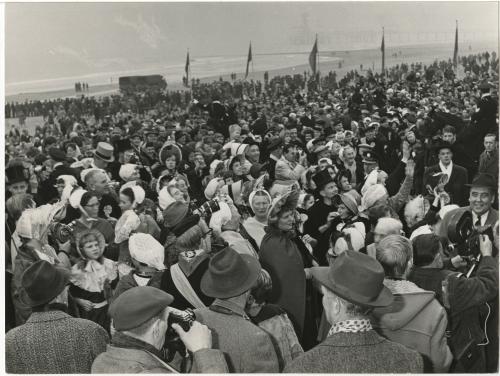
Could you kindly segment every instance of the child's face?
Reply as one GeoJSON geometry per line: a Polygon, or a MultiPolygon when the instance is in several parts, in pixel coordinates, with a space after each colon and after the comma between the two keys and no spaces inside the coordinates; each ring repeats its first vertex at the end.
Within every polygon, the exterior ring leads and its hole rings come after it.
{"type": "Polygon", "coordinates": [[[132,208],[132,202],[131,202],[129,197],[123,194],[120,194],[120,201],[119,206],[122,211],[124,211],[128,210],[132,208]]]}
{"type": "Polygon", "coordinates": [[[304,207],[306,210],[313,206],[314,204],[314,197],[310,197],[304,205],[304,207]]]}
{"type": "Polygon", "coordinates": [[[102,254],[102,253],[97,240],[87,241],[83,246],[83,253],[87,258],[91,260],[95,260],[99,258],[102,254]]]}

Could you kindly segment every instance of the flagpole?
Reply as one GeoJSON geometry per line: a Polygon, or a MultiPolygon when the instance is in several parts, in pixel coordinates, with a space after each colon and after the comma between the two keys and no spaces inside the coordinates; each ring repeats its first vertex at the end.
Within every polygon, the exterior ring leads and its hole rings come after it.
{"type": "Polygon", "coordinates": [[[382,27],[383,31],[382,48],[383,46],[382,53],[382,77],[385,77],[385,27],[382,27]]]}
{"type": "Polygon", "coordinates": [[[454,53],[453,66],[454,64],[455,75],[457,75],[458,71],[458,20],[456,20],[456,29],[455,40],[454,53]]]}
{"type": "MultiPolygon", "coordinates": [[[[319,61],[319,46],[317,49],[317,61],[316,66],[318,81],[318,89],[321,90],[320,76],[319,61]]],[[[318,42],[317,44],[318,39],[318,35],[316,32],[316,44],[318,47],[318,42]]]]}

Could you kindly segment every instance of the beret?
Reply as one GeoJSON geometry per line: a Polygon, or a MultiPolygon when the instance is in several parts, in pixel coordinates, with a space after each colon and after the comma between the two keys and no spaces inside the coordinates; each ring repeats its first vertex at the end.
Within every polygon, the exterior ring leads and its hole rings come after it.
{"type": "Polygon", "coordinates": [[[109,309],[109,314],[113,321],[114,328],[119,331],[128,330],[136,328],[150,319],[157,315],[172,303],[174,299],[171,295],[157,288],[149,286],[139,286],[128,290],[121,294],[111,305],[109,309]]]}

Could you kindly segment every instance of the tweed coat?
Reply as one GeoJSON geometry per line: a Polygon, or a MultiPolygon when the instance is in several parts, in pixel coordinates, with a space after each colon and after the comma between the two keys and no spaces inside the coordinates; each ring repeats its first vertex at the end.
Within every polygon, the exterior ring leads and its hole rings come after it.
{"type": "Polygon", "coordinates": [[[6,373],[21,373],[25,374],[38,373],[90,373],[93,361],[98,355],[106,350],[106,344],[110,340],[104,328],[89,320],[74,318],[63,312],[57,310],[45,312],[34,312],[24,325],[12,329],[5,335],[6,355],[6,373]]]}
{"type": "Polygon", "coordinates": [[[249,320],[242,309],[229,301],[216,299],[212,304],[225,309],[228,313],[217,312],[207,308],[199,309],[195,310],[196,319],[210,328],[212,333],[213,349],[219,349],[224,353],[230,373],[279,373],[279,367],[278,357],[271,339],[267,333],[249,320]]]}
{"type": "MultiPolygon", "coordinates": [[[[171,373],[172,371],[161,361],[156,357],[147,351],[133,348],[124,348],[108,345],[107,351],[99,355],[92,366],[92,373],[171,373]]],[[[228,373],[223,355],[219,350],[209,349],[197,350],[193,355],[193,366],[192,373],[228,373]]]]}
{"type": "Polygon", "coordinates": [[[350,333],[337,333],[330,336],[323,342],[314,348],[290,362],[285,368],[284,373],[423,373],[423,361],[420,354],[401,345],[390,341],[380,336],[373,329],[366,332],[350,333]]]}

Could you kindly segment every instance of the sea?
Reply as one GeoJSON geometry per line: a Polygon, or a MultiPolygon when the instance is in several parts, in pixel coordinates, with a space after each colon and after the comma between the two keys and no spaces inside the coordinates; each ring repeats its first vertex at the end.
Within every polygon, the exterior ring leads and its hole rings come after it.
{"type": "MultiPolygon", "coordinates": [[[[76,82],[86,82],[90,86],[117,85],[120,76],[160,74],[165,78],[168,84],[182,82],[182,78],[185,74],[185,57],[176,61],[170,64],[160,62],[152,64],[148,63],[130,70],[107,72],[96,72],[78,76],[56,77],[38,80],[10,82],[6,76],[5,92],[6,100],[20,94],[53,92],[73,89],[76,82]]],[[[309,53],[305,46],[301,51],[272,53],[266,54],[254,54],[249,66],[250,77],[265,71],[277,74],[288,73],[301,73],[308,68],[309,53]]],[[[203,79],[236,73],[238,78],[244,78],[247,62],[247,56],[227,55],[221,56],[197,57],[191,52],[190,57],[190,77],[203,79]]],[[[357,69],[364,63],[364,69],[373,68],[376,72],[379,67],[381,56],[380,48],[337,51],[333,49],[320,50],[319,58],[320,70],[324,72],[338,68],[341,62],[344,68],[357,69]]],[[[386,67],[404,62],[418,62],[429,63],[435,60],[447,59],[452,57],[454,44],[422,44],[409,46],[386,46],[386,67]]],[[[472,44],[462,43],[459,47],[459,55],[471,54],[488,51],[498,53],[498,41],[476,41],[472,44]]]]}

